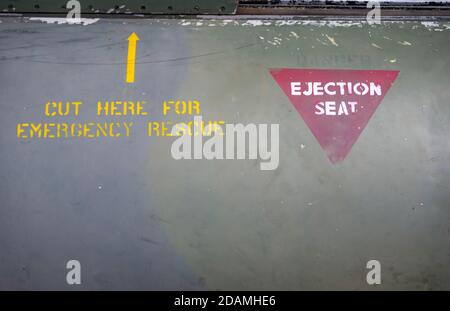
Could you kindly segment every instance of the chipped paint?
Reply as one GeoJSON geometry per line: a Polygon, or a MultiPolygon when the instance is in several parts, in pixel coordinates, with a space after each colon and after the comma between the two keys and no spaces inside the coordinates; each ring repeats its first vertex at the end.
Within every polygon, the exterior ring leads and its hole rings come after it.
{"type": "MultiPolygon", "coordinates": [[[[346,28],[353,27],[361,28],[369,25],[365,20],[298,20],[294,19],[282,20],[272,19],[266,16],[266,17],[259,19],[247,19],[243,18],[227,19],[220,19],[219,16],[210,16],[208,17],[198,17],[204,21],[208,21],[209,22],[203,25],[211,27],[216,26],[226,26],[230,24],[237,26],[257,27],[264,26],[274,26],[278,27],[289,26],[305,26],[318,27],[337,28],[342,27],[346,28]]],[[[440,26],[440,23],[435,21],[423,21],[418,24],[416,23],[411,26],[413,28],[424,27],[430,31],[441,31],[450,29],[450,25],[445,24],[440,26]]],[[[408,25],[412,22],[406,21],[383,21],[384,26],[385,25],[401,24],[400,29],[408,25]]],[[[192,22],[184,20],[179,20],[179,24],[183,26],[197,26],[192,22]]],[[[392,40],[391,38],[383,37],[387,40],[392,40]]],[[[295,34],[294,37],[298,39],[295,34]]]]}
{"type": "Polygon", "coordinates": [[[249,20],[247,21],[241,25],[245,26],[260,26],[264,25],[263,21],[261,20],[249,20]]]}
{"type": "Polygon", "coordinates": [[[50,24],[77,24],[85,26],[93,24],[99,21],[101,19],[97,18],[82,18],[78,19],[58,18],[37,17],[32,17],[28,20],[33,21],[38,21],[50,24]]]}

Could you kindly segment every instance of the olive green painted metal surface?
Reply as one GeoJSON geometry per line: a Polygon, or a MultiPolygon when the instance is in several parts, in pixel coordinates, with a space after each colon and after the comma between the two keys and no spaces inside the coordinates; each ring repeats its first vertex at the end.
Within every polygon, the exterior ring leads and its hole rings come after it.
{"type": "Polygon", "coordinates": [[[450,26],[448,22],[387,22],[372,26],[354,21],[226,20],[100,20],[87,25],[58,25],[51,19],[1,18],[0,29],[0,256],[0,289],[296,289],[450,289],[450,104],[450,26]],[[336,165],[331,164],[309,129],[269,73],[269,68],[303,68],[378,69],[400,70],[399,76],[344,162],[336,165]],[[145,124],[150,121],[188,121],[192,116],[163,115],[162,102],[171,99],[194,99],[200,102],[204,120],[223,120],[228,123],[280,123],[280,165],[275,171],[260,171],[257,160],[174,160],[170,153],[173,137],[148,137],[145,124]],[[97,100],[130,99],[148,101],[148,117],[131,117],[137,130],[132,136],[118,139],[19,140],[16,131],[17,122],[46,121],[42,106],[51,99],[84,101],[84,106],[80,121],[92,119],[97,100]],[[124,83],[127,38],[134,31],[138,36],[135,84],[124,83]],[[83,283],[78,288],[65,284],[65,263],[71,259],[79,259],[83,268],[83,283]],[[366,283],[366,262],[372,259],[380,260],[382,270],[382,284],[373,288],[366,283]]]}
{"type": "MultiPolygon", "coordinates": [[[[92,0],[88,1],[80,1],[81,7],[81,12],[87,14],[183,14],[230,14],[235,12],[237,7],[237,0],[195,0],[191,1],[181,0],[130,0],[122,1],[100,0],[92,0]]],[[[0,12],[19,13],[68,13],[66,6],[69,0],[38,0],[34,1],[24,0],[0,0],[0,12]]]]}

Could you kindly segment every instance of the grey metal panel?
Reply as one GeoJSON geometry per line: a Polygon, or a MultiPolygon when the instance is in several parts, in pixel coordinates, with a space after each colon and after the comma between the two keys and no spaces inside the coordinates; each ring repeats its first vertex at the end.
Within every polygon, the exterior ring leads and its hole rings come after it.
{"type": "Polygon", "coordinates": [[[367,260],[376,259],[382,263],[382,284],[375,289],[450,289],[450,170],[450,104],[450,56],[449,23],[387,22],[372,26],[352,22],[318,21],[293,22],[266,20],[245,21],[211,20],[101,20],[88,26],[50,24],[18,18],[0,18],[0,289],[374,289],[365,282],[367,260]],[[345,161],[338,165],[332,165],[305,124],[270,75],[268,69],[278,67],[400,70],[400,75],[345,161]],[[256,161],[174,161],[170,155],[171,139],[146,136],[145,125],[148,120],[164,120],[160,103],[167,98],[194,98],[204,104],[204,116],[233,123],[280,123],[280,166],[276,171],[261,172],[256,161]],[[77,140],[17,140],[16,127],[18,122],[47,120],[42,114],[42,104],[53,98],[83,100],[86,104],[81,120],[87,120],[94,115],[94,104],[98,99],[139,98],[150,102],[148,119],[132,118],[139,130],[130,139],[77,140]],[[136,84],[126,86],[124,78],[127,37],[135,31],[140,38],[137,54],[136,84]],[[83,271],[83,283],[79,288],[65,284],[65,261],[79,258],[83,271]],[[334,38],[336,46],[326,36],[334,38]]]}

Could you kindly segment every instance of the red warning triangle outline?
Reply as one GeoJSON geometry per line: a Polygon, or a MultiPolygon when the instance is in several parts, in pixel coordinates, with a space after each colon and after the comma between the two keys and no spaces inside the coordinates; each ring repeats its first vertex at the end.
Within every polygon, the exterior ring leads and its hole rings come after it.
{"type": "Polygon", "coordinates": [[[343,161],[349,153],[394,82],[399,74],[398,70],[365,70],[343,69],[320,69],[298,68],[269,68],[270,73],[300,115],[327,155],[331,163],[335,164],[343,161]],[[371,82],[381,86],[381,95],[374,94],[358,95],[349,93],[347,88],[342,96],[338,90],[334,96],[326,94],[317,96],[291,95],[291,82],[301,82],[301,87],[307,86],[306,82],[322,82],[322,86],[329,82],[350,82],[354,85],[359,82],[367,84],[371,82]],[[316,106],[319,102],[323,102],[330,101],[335,103],[336,107],[334,111],[336,114],[341,103],[349,110],[349,102],[357,102],[355,112],[341,115],[317,115],[318,110],[316,106]]]}

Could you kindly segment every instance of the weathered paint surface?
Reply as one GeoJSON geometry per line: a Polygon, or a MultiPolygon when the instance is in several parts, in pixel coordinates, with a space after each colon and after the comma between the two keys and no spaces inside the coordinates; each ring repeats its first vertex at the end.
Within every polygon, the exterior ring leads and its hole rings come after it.
{"type": "MultiPolygon", "coordinates": [[[[237,0],[198,0],[194,1],[178,0],[170,0],[172,1],[160,0],[145,1],[139,0],[126,0],[113,2],[109,0],[93,0],[89,1],[80,1],[80,10],[82,14],[119,14],[123,15],[152,14],[231,14],[235,12],[237,7],[237,0]]],[[[32,2],[28,0],[18,0],[10,1],[2,0],[0,3],[0,12],[15,13],[45,13],[43,14],[53,13],[66,14],[68,11],[67,6],[72,9],[74,4],[64,0],[37,0],[32,2]]]]}
{"type": "Polygon", "coordinates": [[[83,289],[372,289],[365,282],[367,260],[376,259],[382,263],[382,283],[377,289],[450,289],[450,142],[448,138],[450,130],[450,27],[448,22],[387,22],[377,26],[342,21],[204,20],[103,20],[84,25],[57,24],[18,18],[0,18],[0,289],[74,289],[65,283],[65,262],[78,258],[83,268],[83,289]],[[345,160],[336,166],[331,164],[304,122],[270,75],[269,68],[304,68],[397,70],[401,73],[345,160]],[[146,136],[145,125],[148,120],[190,120],[187,116],[163,116],[161,102],[179,98],[201,101],[203,118],[224,120],[229,123],[280,123],[280,165],[276,171],[259,171],[257,161],[174,161],[170,155],[171,138],[146,136]],[[85,103],[82,118],[92,118],[96,101],[120,98],[142,99],[148,101],[148,118],[131,118],[139,129],[133,136],[121,139],[19,140],[16,135],[17,122],[46,121],[41,109],[47,100],[81,100],[85,103]],[[127,38],[133,31],[139,35],[135,83],[125,84],[127,38]]]}

